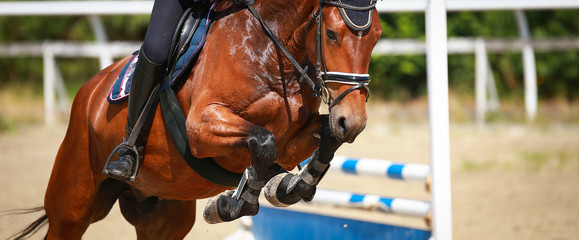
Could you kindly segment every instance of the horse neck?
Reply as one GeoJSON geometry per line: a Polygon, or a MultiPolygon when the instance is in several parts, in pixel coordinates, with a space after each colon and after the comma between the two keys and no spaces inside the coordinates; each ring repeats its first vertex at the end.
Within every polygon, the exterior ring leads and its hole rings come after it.
{"type": "MultiPolygon", "coordinates": [[[[257,9],[264,20],[292,56],[303,67],[310,64],[306,56],[306,32],[307,24],[310,18],[319,5],[319,0],[258,0],[260,9],[257,9]]],[[[317,112],[319,108],[320,100],[314,96],[314,91],[304,82],[299,82],[300,74],[288,58],[284,56],[275,64],[281,69],[281,75],[272,79],[280,79],[284,86],[284,92],[301,92],[304,98],[304,102],[312,112],[317,112]]],[[[313,79],[313,70],[309,76],[313,79]]],[[[281,52],[276,53],[281,55],[281,52]]]]}
{"type": "Polygon", "coordinates": [[[305,54],[305,30],[308,21],[318,4],[318,0],[263,0],[260,2],[261,6],[259,10],[262,17],[270,27],[280,40],[296,60],[302,59],[305,54]]]}

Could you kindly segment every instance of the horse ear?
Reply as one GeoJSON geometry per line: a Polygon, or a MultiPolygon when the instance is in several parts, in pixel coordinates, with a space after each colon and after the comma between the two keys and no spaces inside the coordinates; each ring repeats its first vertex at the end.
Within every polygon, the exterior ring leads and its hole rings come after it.
{"type": "MultiPolygon", "coordinates": [[[[373,14],[373,9],[368,10],[364,11],[359,11],[351,9],[339,7],[339,11],[341,16],[343,20],[350,29],[357,31],[363,31],[371,27],[373,14]]],[[[349,0],[344,2],[350,5],[357,7],[364,7],[373,4],[373,0],[349,0]]]]}

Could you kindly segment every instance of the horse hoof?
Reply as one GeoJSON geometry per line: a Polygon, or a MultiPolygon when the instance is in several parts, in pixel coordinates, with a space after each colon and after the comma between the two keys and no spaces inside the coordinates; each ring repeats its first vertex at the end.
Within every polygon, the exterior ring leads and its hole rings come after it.
{"type": "Polygon", "coordinates": [[[203,215],[206,222],[210,224],[213,224],[225,222],[229,222],[237,219],[243,216],[252,216],[257,214],[259,210],[259,204],[252,204],[247,202],[243,199],[238,199],[233,197],[233,191],[228,190],[224,192],[209,200],[209,201],[204,210],[203,215]]]}
{"type": "Polygon", "coordinates": [[[291,178],[293,174],[291,175],[288,173],[283,173],[275,176],[267,182],[266,186],[264,187],[264,191],[265,197],[268,201],[268,202],[274,206],[279,207],[286,207],[290,204],[286,204],[279,200],[277,194],[278,189],[280,189],[280,185],[283,179],[287,176],[291,178]]]}
{"type": "Polygon", "coordinates": [[[277,207],[286,207],[290,205],[294,204],[298,202],[303,198],[307,199],[312,196],[315,191],[313,187],[308,185],[302,180],[300,179],[296,184],[291,191],[288,192],[289,187],[290,189],[291,182],[295,175],[290,173],[283,173],[277,175],[268,182],[265,187],[265,196],[268,201],[273,205],[277,207]]]}
{"type": "Polygon", "coordinates": [[[220,216],[219,213],[219,206],[220,198],[231,198],[232,194],[233,193],[228,193],[231,191],[226,191],[210,199],[206,206],[205,207],[203,212],[203,216],[205,221],[210,224],[215,224],[225,222],[220,216]]]}

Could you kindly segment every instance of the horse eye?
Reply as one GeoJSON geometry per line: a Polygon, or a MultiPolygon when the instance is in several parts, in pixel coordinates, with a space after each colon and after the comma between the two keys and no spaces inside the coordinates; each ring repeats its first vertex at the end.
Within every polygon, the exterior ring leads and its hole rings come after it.
{"type": "Polygon", "coordinates": [[[332,40],[333,41],[337,41],[337,38],[336,33],[330,30],[326,30],[326,32],[328,39],[332,40]]]}

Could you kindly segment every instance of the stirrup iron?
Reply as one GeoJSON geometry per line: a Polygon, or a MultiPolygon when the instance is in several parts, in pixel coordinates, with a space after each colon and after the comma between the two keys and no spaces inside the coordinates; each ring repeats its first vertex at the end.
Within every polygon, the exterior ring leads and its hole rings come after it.
{"type": "Polygon", "coordinates": [[[135,179],[137,175],[139,168],[140,168],[141,156],[139,153],[138,148],[135,146],[131,146],[125,141],[124,141],[118,145],[113,150],[109,155],[103,169],[103,174],[108,175],[106,176],[111,176],[110,168],[109,166],[111,162],[112,157],[122,148],[126,148],[128,150],[133,152],[135,156],[135,161],[132,173],[132,175],[127,179],[126,180],[132,183],[135,179]]]}

